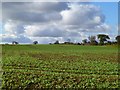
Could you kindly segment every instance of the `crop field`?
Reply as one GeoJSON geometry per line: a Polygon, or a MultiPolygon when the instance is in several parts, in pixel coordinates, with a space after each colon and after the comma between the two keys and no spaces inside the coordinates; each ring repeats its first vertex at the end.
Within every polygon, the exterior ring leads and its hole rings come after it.
{"type": "Polygon", "coordinates": [[[3,45],[2,48],[2,67],[3,71],[2,80],[2,89],[6,89],[7,90],[11,89],[22,90],[34,90],[42,88],[94,88],[117,88],[119,87],[118,76],[118,47],[116,46],[95,46],[65,45],[3,45]]]}

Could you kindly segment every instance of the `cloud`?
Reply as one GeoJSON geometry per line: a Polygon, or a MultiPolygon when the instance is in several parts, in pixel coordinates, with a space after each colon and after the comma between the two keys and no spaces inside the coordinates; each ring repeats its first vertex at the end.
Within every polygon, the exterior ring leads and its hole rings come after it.
{"type": "Polygon", "coordinates": [[[67,4],[62,2],[63,3],[55,2],[39,2],[41,3],[31,2],[32,3],[28,2],[4,2],[2,6],[3,11],[2,13],[4,17],[3,16],[3,21],[9,19],[10,19],[23,22],[32,23],[38,23],[52,21],[61,19],[61,15],[57,12],[64,10],[66,7],[67,9],[67,4]]]}
{"type": "Polygon", "coordinates": [[[1,2],[57,2],[55,1],[62,2],[69,2],[67,1],[72,2],[118,2],[120,0],[73,0],[75,1],[71,0],[5,0],[1,2]]]}
{"type": "Polygon", "coordinates": [[[57,40],[59,40],[60,42],[60,38],[56,37],[32,37],[30,38],[34,41],[38,41],[40,44],[44,44],[53,43],[57,40]]]}
{"type": "Polygon", "coordinates": [[[105,22],[105,17],[102,12],[100,8],[100,7],[94,5],[88,4],[79,3],[57,2],[4,2],[2,6],[3,10],[3,14],[2,12],[3,18],[3,27],[5,34],[4,36],[3,34],[3,41],[6,42],[10,42],[14,40],[15,40],[22,43],[29,42],[33,42],[34,40],[38,40],[40,44],[41,43],[56,42],[54,41],[58,40],[61,42],[63,42],[67,40],[67,39],[71,39],[74,42],[81,41],[81,40],[86,38],[90,35],[96,35],[99,33],[106,33],[110,31],[111,29],[111,27],[107,24],[105,22]]]}
{"type": "Polygon", "coordinates": [[[105,19],[104,15],[103,15],[98,7],[93,5],[87,5],[79,4],[81,5],[77,4],[69,4],[69,6],[68,6],[70,9],[62,11],[61,13],[62,17],[62,24],[69,25],[73,25],[80,26],[77,28],[88,29],[93,28],[98,25],[101,25],[101,23],[104,23],[105,19]]]}
{"type": "Polygon", "coordinates": [[[15,34],[15,35],[24,33],[24,29],[23,25],[20,24],[20,23],[12,21],[13,20],[10,20],[5,23],[3,28],[6,33],[11,34],[15,34]]]}
{"type": "Polygon", "coordinates": [[[4,34],[0,36],[1,38],[2,36],[2,42],[5,42],[12,43],[12,41],[16,41],[20,43],[32,43],[32,40],[27,37],[22,35],[16,36],[12,34],[4,34]]]}
{"type": "Polygon", "coordinates": [[[44,27],[40,26],[42,27],[38,26],[29,26],[25,27],[25,33],[30,36],[37,37],[63,37],[65,35],[64,31],[52,25],[53,26],[46,26],[48,27],[42,26],[44,27]]]}
{"type": "Polygon", "coordinates": [[[80,33],[76,31],[67,30],[67,29],[59,25],[53,24],[48,24],[50,25],[45,26],[47,25],[38,25],[40,26],[36,25],[29,25],[25,27],[25,34],[29,36],[36,37],[76,37],[76,36],[80,37],[80,33]]]}
{"type": "Polygon", "coordinates": [[[2,22],[2,3],[0,1],[0,22],[2,22]]]}

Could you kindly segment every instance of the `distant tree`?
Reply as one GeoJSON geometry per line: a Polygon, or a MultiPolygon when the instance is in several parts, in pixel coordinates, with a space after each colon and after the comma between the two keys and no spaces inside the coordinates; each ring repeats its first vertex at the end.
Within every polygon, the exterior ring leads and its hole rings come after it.
{"type": "Polygon", "coordinates": [[[89,42],[93,42],[97,39],[96,38],[95,36],[90,36],[87,38],[91,41],[89,42]]]}
{"type": "Polygon", "coordinates": [[[77,43],[77,45],[81,45],[81,43],[77,43]]]}
{"type": "Polygon", "coordinates": [[[71,39],[67,39],[67,41],[63,43],[66,44],[73,44],[75,43],[71,42],[71,39]]]}
{"type": "Polygon", "coordinates": [[[107,41],[107,45],[111,45],[113,43],[111,41],[107,41]]]}
{"type": "Polygon", "coordinates": [[[12,44],[16,44],[14,45],[20,44],[18,42],[14,41],[12,41],[12,44]]]}
{"type": "Polygon", "coordinates": [[[10,45],[7,43],[5,43],[5,45],[10,45]]]}
{"type": "Polygon", "coordinates": [[[87,43],[87,39],[83,39],[85,40],[82,40],[83,44],[86,44],[87,43]]]}
{"type": "Polygon", "coordinates": [[[71,40],[72,39],[67,39],[67,43],[68,41],[70,44],[71,40]]]}
{"type": "Polygon", "coordinates": [[[52,43],[48,43],[51,45],[52,45],[52,43]]]}
{"type": "Polygon", "coordinates": [[[36,44],[34,45],[38,44],[38,41],[34,41],[33,44],[36,44]]]}
{"type": "Polygon", "coordinates": [[[114,45],[118,43],[115,41],[111,41],[111,45],[114,45]]]}
{"type": "Polygon", "coordinates": [[[119,35],[114,39],[116,39],[118,44],[120,44],[120,35],[119,35]]]}
{"type": "Polygon", "coordinates": [[[97,45],[98,43],[96,40],[96,36],[89,36],[88,38],[90,42],[91,45],[97,45]]]}
{"type": "Polygon", "coordinates": [[[59,44],[59,43],[58,39],[57,42],[56,40],[54,44],[59,44]]]}
{"type": "Polygon", "coordinates": [[[108,40],[106,39],[110,39],[108,35],[102,34],[98,34],[97,36],[100,42],[100,45],[104,45],[104,42],[108,40]]]}

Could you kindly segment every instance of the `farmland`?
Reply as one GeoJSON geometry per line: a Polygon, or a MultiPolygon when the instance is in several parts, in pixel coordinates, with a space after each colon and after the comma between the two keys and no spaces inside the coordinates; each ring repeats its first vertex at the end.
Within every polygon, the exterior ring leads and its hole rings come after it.
{"type": "Polygon", "coordinates": [[[2,84],[2,88],[7,90],[12,89],[16,89],[18,88],[22,90],[25,89],[29,89],[30,90],[34,88],[86,88],[118,88],[118,47],[116,46],[90,46],[70,45],[3,45],[2,48],[2,61],[3,67],[2,65],[3,70],[3,74],[2,79],[3,79],[2,84]]]}

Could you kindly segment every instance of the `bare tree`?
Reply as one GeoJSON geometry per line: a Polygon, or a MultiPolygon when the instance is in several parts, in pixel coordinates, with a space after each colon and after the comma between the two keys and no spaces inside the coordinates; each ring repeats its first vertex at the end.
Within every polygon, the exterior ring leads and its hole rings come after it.
{"type": "Polygon", "coordinates": [[[89,36],[88,38],[90,42],[91,45],[97,45],[98,43],[96,40],[96,36],[89,36]]]}

